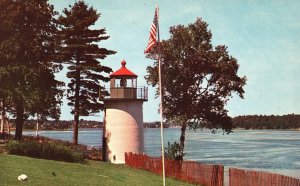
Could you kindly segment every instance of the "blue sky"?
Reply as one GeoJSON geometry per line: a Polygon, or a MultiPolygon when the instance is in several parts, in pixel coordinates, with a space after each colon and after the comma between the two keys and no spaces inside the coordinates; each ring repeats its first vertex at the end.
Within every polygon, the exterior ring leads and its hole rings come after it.
{"type": "MultiPolygon", "coordinates": [[[[242,76],[246,75],[248,80],[245,89],[245,100],[235,96],[231,99],[226,107],[229,111],[230,116],[257,114],[270,114],[279,115],[292,113],[300,114],[300,103],[299,99],[300,91],[300,10],[300,0],[294,0],[285,1],[281,0],[209,0],[163,0],[157,1],[149,0],[85,0],[88,4],[98,10],[102,14],[94,28],[106,28],[107,34],[111,36],[107,41],[101,42],[100,46],[117,51],[117,54],[108,57],[101,63],[116,70],[120,67],[120,63],[124,58],[127,62],[127,67],[139,76],[138,81],[139,86],[146,85],[145,79],[146,69],[153,61],[146,59],[143,53],[148,41],[150,25],[153,19],[155,7],[158,1],[160,11],[160,33],[161,39],[169,39],[169,26],[181,24],[186,25],[193,23],[198,16],[208,23],[213,36],[212,42],[214,46],[222,44],[228,46],[229,54],[238,59],[240,66],[238,74],[242,76]]],[[[159,120],[158,109],[158,101],[155,97],[154,88],[150,87],[149,100],[144,105],[144,121],[154,121],[159,120]]],[[[49,0],[58,12],[76,1],[73,0],[49,0]]],[[[63,103],[61,119],[72,120],[72,116],[66,102],[63,103]]],[[[102,121],[102,112],[95,116],[80,118],[102,121]]],[[[67,82],[64,70],[56,77],[67,82]]]]}

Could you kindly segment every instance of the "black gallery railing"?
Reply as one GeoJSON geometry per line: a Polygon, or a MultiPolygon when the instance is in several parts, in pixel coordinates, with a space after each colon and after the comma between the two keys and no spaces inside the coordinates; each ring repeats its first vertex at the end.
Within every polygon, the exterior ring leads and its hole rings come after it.
{"type": "Polygon", "coordinates": [[[109,94],[109,96],[101,97],[104,99],[133,99],[148,100],[148,87],[117,87],[113,88],[105,89],[109,94]]]}

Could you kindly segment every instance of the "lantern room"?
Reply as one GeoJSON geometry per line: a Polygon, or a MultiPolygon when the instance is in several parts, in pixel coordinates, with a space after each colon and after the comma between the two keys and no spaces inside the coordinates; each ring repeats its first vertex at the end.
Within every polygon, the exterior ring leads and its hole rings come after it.
{"type": "Polygon", "coordinates": [[[104,98],[105,100],[110,99],[141,99],[146,101],[148,98],[148,91],[147,87],[138,87],[137,84],[137,78],[138,76],[128,69],[126,67],[126,61],[122,60],[121,64],[121,68],[114,72],[110,75],[110,87],[108,91],[110,95],[109,99],[108,96],[104,98]]]}
{"type": "Polygon", "coordinates": [[[124,59],[121,63],[121,68],[110,75],[110,96],[111,98],[128,99],[134,99],[138,96],[136,94],[137,82],[137,75],[132,72],[126,68],[126,62],[124,59]]]}

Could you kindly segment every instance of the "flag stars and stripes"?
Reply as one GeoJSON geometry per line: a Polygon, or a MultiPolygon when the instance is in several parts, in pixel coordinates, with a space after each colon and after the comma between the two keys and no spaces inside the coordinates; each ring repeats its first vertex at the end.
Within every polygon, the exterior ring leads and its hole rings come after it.
{"type": "Polygon", "coordinates": [[[155,10],[155,13],[153,22],[150,29],[150,35],[149,39],[148,44],[144,52],[145,53],[149,53],[151,50],[155,45],[157,41],[157,37],[156,39],[158,28],[158,6],[155,10]]]}

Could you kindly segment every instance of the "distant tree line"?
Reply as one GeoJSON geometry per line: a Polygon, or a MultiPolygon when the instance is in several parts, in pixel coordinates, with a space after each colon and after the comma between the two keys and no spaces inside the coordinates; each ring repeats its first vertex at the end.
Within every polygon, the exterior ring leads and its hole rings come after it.
{"type": "MultiPolygon", "coordinates": [[[[44,121],[40,124],[39,128],[42,130],[48,130],[63,129],[71,129],[73,126],[73,121],[71,120],[61,120],[57,121],[55,120],[52,120],[48,121],[44,121]]],[[[87,120],[80,120],[79,123],[79,128],[102,128],[103,126],[103,122],[87,120]]],[[[35,130],[37,121],[35,120],[28,120],[24,122],[24,129],[35,130]]],[[[159,128],[160,126],[160,122],[144,122],[144,128],[159,128]]],[[[164,128],[169,128],[170,126],[170,124],[168,123],[164,123],[164,128]]],[[[13,123],[13,119],[11,122],[13,123]]]]}
{"type": "MultiPolygon", "coordinates": [[[[145,129],[146,128],[160,128],[160,122],[158,121],[154,121],[156,122],[144,122],[143,124],[145,129]]],[[[164,128],[169,128],[171,124],[168,122],[164,122],[163,125],[164,128]]]]}
{"type": "MultiPolygon", "coordinates": [[[[281,116],[275,115],[249,115],[239,116],[232,118],[233,124],[233,128],[256,129],[296,129],[300,128],[300,115],[290,114],[281,116]]],[[[73,120],[47,120],[41,122],[39,128],[42,130],[70,129],[73,127],[73,120]]],[[[79,128],[103,128],[103,122],[98,121],[86,120],[79,120],[79,128]]],[[[37,121],[35,120],[26,120],[24,123],[24,129],[28,129],[35,130],[37,121]]],[[[155,122],[144,122],[144,128],[159,128],[161,123],[157,121],[155,122]]],[[[171,123],[167,122],[163,124],[165,129],[166,128],[177,126],[171,123]]],[[[10,120],[11,126],[15,128],[15,120],[10,120]]]]}
{"type": "MultiPolygon", "coordinates": [[[[40,122],[39,130],[54,130],[59,129],[57,130],[71,129],[73,126],[73,121],[71,120],[49,120],[40,122]]],[[[103,126],[103,122],[88,120],[80,120],[79,123],[79,128],[102,128],[103,126]]],[[[33,130],[37,129],[36,128],[37,120],[32,120],[34,119],[30,120],[26,120],[24,123],[24,129],[33,130]]],[[[143,122],[144,128],[160,128],[160,122],[156,121],[157,122],[143,122]]],[[[164,128],[168,128],[170,127],[170,123],[166,123],[168,122],[164,123],[164,128]]],[[[10,122],[13,128],[14,126],[15,128],[15,120],[11,120],[10,122]]]]}
{"type": "MultiPolygon", "coordinates": [[[[51,130],[60,129],[62,130],[67,129],[71,129],[73,126],[73,121],[71,120],[47,120],[49,121],[44,121],[40,124],[39,129],[42,130],[51,130]]],[[[102,128],[103,122],[87,120],[80,120],[79,123],[79,128],[102,128]]],[[[24,129],[28,129],[35,130],[37,121],[35,120],[28,120],[24,122],[24,129]]]]}
{"type": "Polygon", "coordinates": [[[234,128],[255,129],[296,129],[300,128],[300,115],[290,114],[281,116],[275,115],[268,115],[270,116],[264,115],[249,115],[234,117],[233,120],[233,126],[234,128]]]}

